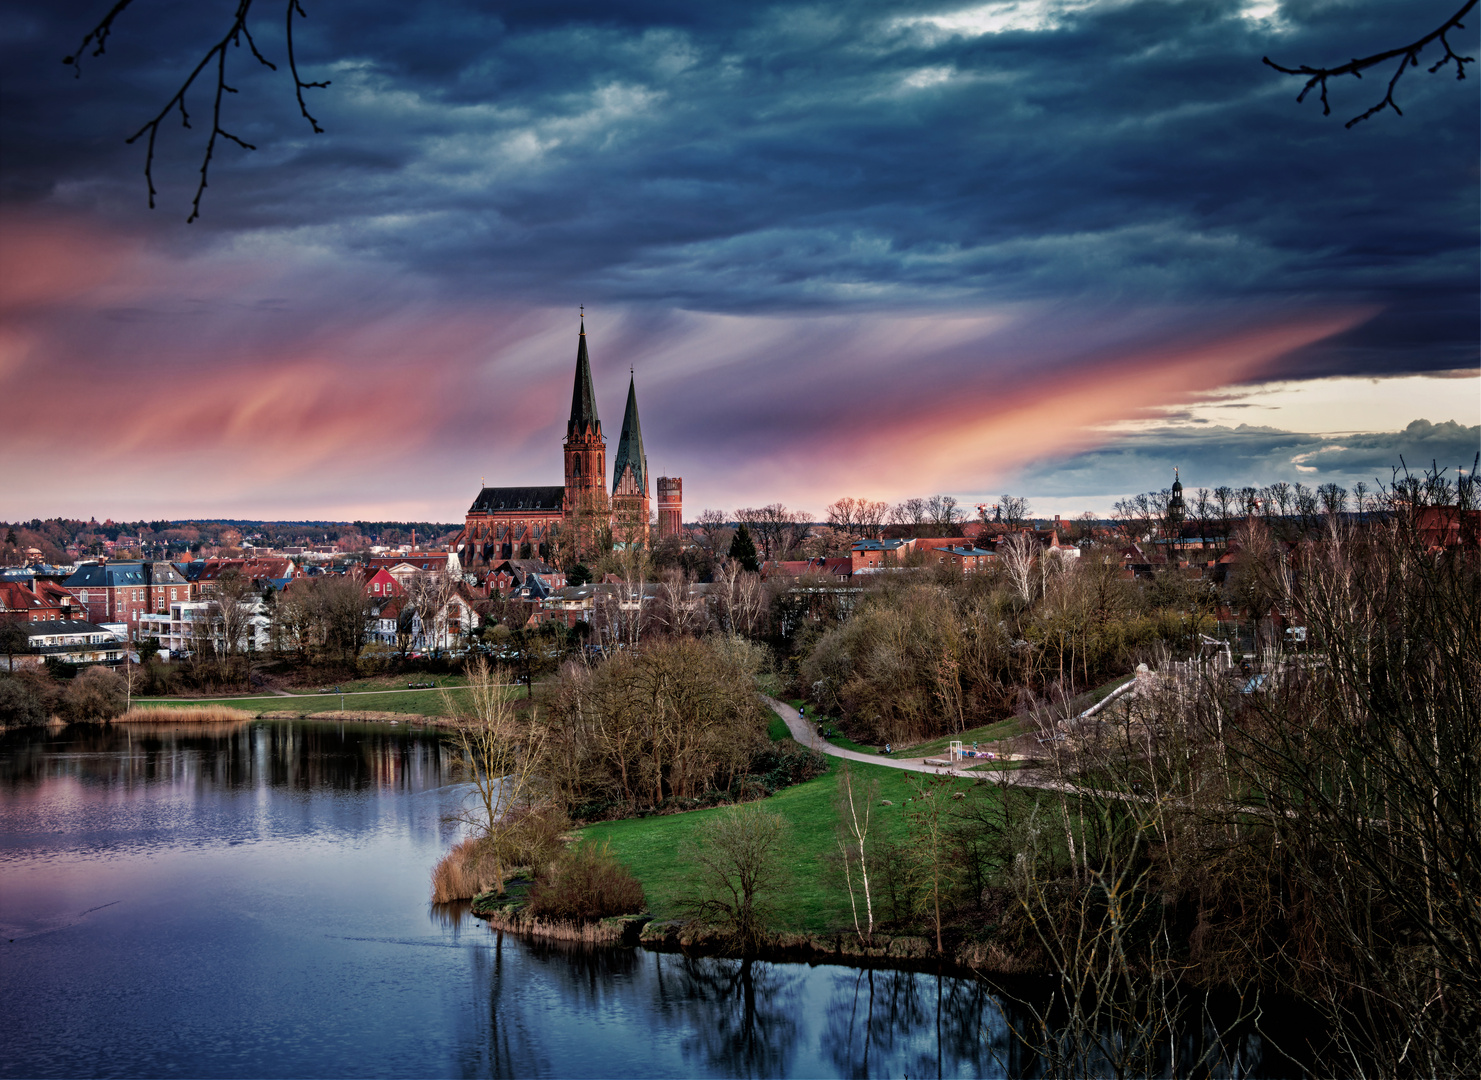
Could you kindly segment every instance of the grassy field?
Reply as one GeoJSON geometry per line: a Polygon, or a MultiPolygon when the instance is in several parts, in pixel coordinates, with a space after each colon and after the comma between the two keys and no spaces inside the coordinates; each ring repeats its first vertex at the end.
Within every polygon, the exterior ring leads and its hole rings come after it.
{"type": "MultiPolygon", "coordinates": [[[[329,693],[287,697],[273,695],[235,696],[205,699],[197,698],[134,698],[134,704],[141,706],[191,707],[222,705],[244,710],[255,715],[279,711],[308,713],[340,711],[342,695],[329,693]]],[[[346,693],[343,697],[343,708],[347,711],[367,711],[436,716],[449,715],[447,697],[451,696],[455,704],[464,702],[467,692],[455,689],[445,696],[443,689],[395,692],[351,692],[349,684],[341,684],[346,693]]]]}
{"type": "MultiPolygon", "coordinates": [[[[782,815],[791,826],[784,857],[793,878],[782,896],[773,924],[776,929],[821,932],[841,928],[849,922],[847,891],[833,880],[827,864],[835,848],[837,774],[840,763],[832,759],[828,774],[779,792],[765,801],[768,808],[782,815]]],[[[690,884],[692,871],[681,857],[681,847],[707,818],[726,811],[721,808],[672,815],[601,823],[582,830],[585,838],[610,844],[612,853],[642,881],[652,913],[660,919],[679,915],[677,899],[690,884]]],[[[912,793],[905,777],[921,778],[889,767],[852,763],[856,778],[879,781],[879,800],[892,800],[893,806],[874,805],[871,834],[882,838],[905,839],[905,801],[912,793]]],[[[967,780],[956,783],[973,798],[998,798],[996,785],[974,786],[967,780]]]]}

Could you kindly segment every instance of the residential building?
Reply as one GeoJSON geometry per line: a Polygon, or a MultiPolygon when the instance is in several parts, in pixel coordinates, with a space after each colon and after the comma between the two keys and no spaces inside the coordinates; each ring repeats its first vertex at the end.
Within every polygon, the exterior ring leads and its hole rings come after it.
{"type": "Polygon", "coordinates": [[[128,645],[118,634],[106,628],[83,620],[69,619],[52,619],[27,624],[28,653],[12,657],[0,656],[9,671],[42,666],[47,659],[81,665],[122,662],[128,645]]]}
{"type": "Polygon", "coordinates": [[[63,584],[67,591],[78,598],[90,622],[120,622],[128,624],[132,635],[141,614],[166,612],[171,601],[189,599],[190,585],[177,569],[169,562],[130,561],[82,564],[63,584]]]}

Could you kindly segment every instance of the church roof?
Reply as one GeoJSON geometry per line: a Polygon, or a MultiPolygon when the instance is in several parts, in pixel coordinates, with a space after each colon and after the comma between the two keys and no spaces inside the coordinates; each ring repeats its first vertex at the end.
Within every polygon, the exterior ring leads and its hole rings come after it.
{"type": "Polygon", "coordinates": [[[568,427],[568,438],[579,436],[588,431],[600,433],[600,426],[591,374],[583,318],[578,344],[578,350],[571,411],[568,427]]]}
{"type": "Polygon", "coordinates": [[[528,486],[524,487],[484,487],[470,508],[469,513],[507,512],[524,510],[529,511],[562,512],[565,490],[564,486],[528,486]]]}
{"type": "Polygon", "coordinates": [[[626,468],[631,467],[634,479],[640,491],[647,492],[647,470],[635,392],[635,382],[631,377],[625,412],[615,459],[613,486],[615,492],[626,468]]]}

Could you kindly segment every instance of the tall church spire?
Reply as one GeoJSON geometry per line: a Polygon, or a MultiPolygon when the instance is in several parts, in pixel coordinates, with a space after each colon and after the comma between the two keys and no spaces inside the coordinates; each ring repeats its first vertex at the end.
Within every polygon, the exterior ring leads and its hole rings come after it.
{"type": "Polygon", "coordinates": [[[605,474],[605,443],[597,410],[588,355],[583,316],[579,340],[571,410],[567,435],[564,441],[565,473],[565,511],[568,518],[573,514],[601,516],[606,513],[605,474]]]}
{"type": "Polygon", "coordinates": [[[625,412],[615,459],[613,489],[615,495],[623,484],[624,472],[630,469],[632,476],[632,489],[634,494],[640,493],[646,499],[648,492],[648,475],[635,392],[635,381],[630,371],[630,382],[625,412]]]}
{"type": "Polygon", "coordinates": [[[567,438],[575,438],[587,433],[600,434],[600,421],[598,415],[589,362],[583,315],[580,332],[571,410],[567,438]]]}

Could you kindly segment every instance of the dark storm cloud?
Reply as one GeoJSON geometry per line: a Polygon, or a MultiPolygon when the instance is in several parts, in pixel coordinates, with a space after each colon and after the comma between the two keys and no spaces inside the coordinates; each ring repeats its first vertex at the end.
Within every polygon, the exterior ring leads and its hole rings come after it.
{"type": "MultiPolygon", "coordinates": [[[[1344,58],[1415,36],[1447,15],[1449,4],[1285,4],[1278,24],[1245,17],[1238,2],[1017,3],[985,6],[1032,28],[956,33],[929,20],[973,8],[962,4],[329,4],[319,0],[297,34],[308,77],[334,81],[308,98],[329,134],[310,136],[283,81],[236,52],[228,119],[259,151],[220,150],[201,224],[163,230],[181,245],[274,235],[391,262],[462,294],[747,311],[948,305],[1074,296],[1129,305],[1244,301],[1378,304],[1385,311],[1374,324],[1302,353],[1290,374],[1448,368],[1474,357],[1477,333],[1476,84],[1412,71],[1400,86],[1406,117],[1386,115],[1346,132],[1339,121],[1370,104],[1375,80],[1333,85],[1334,117],[1293,101],[1297,88],[1258,63],[1264,52],[1289,62],[1344,58]]],[[[79,81],[57,62],[101,9],[93,3],[5,9],[5,197],[89,208],[118,222],[141,219],[141,151],[117,143],[163,100],[231,5],[159,3],[128,11],[103,58],[87,58],[79,81]]],[[[162,216],[184,216],[200,139],[171,129],[161,139],[162,216]]],[[[282,59],[276,7],[257,27],[264,52],[282,59]]]]}

